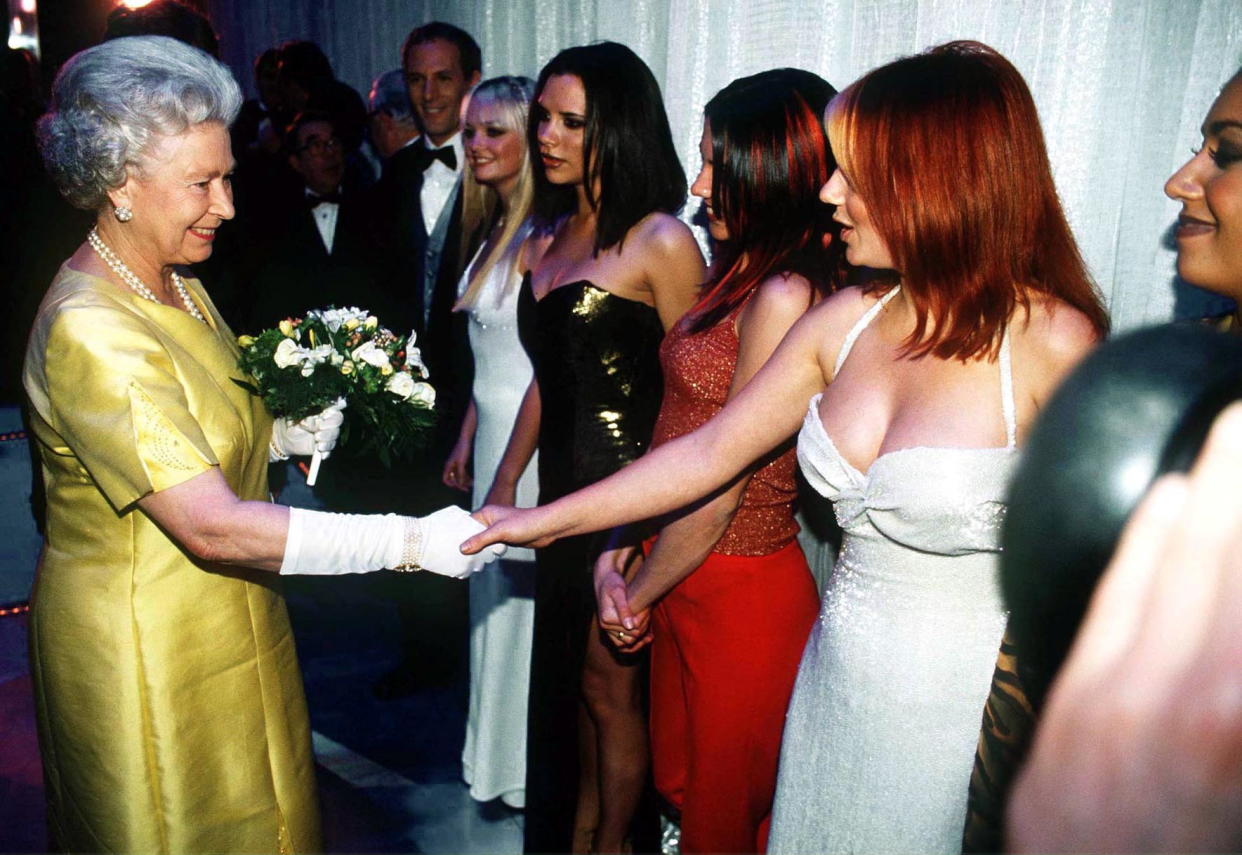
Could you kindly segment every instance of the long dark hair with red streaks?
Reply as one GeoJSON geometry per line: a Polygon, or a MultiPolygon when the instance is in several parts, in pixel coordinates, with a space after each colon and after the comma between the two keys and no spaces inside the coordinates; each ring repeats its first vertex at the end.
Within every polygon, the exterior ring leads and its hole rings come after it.
{"type": "Polygon", "coordinates": [[[736,309],[760,283],[775,273],[797,273],[808,279],[817,293],[824,294],[837,285],[843,265],[830,210],[818,200],[818,192],[836,167],[822,124],[823,110],[837,91],[823,79],[808,71],[787,68],[771,70],[733,81],[709,101],[703,114],[712,139],[712,209],[728,230],[729,239],[718,246],[713,273],[689,319],[690,332],[710,329],[736,309]]]}
{"type": "MultiPolygon", "coordinates": [[[[1011,63],[993,49],[977,42],[957,40],[876,68],[843,90],[828,107],[827,130],[844,176],[865,202],[875,228],[888,247],[901,284],[916,313],[916,326],[905,346],[907,355],[965,359],[996,354],[1006,324],[1017,306],[1028,308],[1032,292],[1060,300],[1084,313],[1102,337],[1108,330],[1108,317],[1070,231],[1055,188],[1035,104],[1026,83],[1011,63]]],[[[868,286],[874,290],[888,287],[881,278],[868,286]]]]}

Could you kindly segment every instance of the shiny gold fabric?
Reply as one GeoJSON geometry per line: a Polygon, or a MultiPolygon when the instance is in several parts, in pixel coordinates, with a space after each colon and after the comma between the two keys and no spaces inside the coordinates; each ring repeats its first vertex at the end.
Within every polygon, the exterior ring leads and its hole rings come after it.
{"type": "Polygon", "coordinates": [[[70,851],[189,852],[309,851],[319,848],[319,828],[308,720],[292,634],[275,574],[206,565],[183,552],[134,503],[144,495],[173,486],[216,465],[242,499],[265,500],[270,419],[257,399],[235,384],[237,354],[232,335],[196,282],[187,283],[211,326],[177,309],[146,301],[97,278],[63,267],[38,312],[28,348],[24,377],[48,493],[47,537],[33,596],[30,627],[31,658],[53,845],[70,851]]]}

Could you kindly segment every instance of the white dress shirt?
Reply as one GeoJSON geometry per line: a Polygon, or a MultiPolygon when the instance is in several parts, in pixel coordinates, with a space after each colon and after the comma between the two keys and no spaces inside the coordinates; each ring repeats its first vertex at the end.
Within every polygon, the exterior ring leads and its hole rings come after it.
{"type": "Polygon", "coordinates": [[[429,138],[423,138],[431,150],[452,146],[456,156],[457,170],[452,170],[439,160],[433,161],[424,172],[420,200],[423,220],[427,235],[432,233],[440,216],[446,213],[444,208],[459,178],[464,161],[464,148],[459,131],[442,146],[432,146],[429,138]]]}
{"type": "MultiPolygon", "coordinates": [[[[322,201],[312,209],[313,218],[327,253],[331,255],[334,243],[334,235],[339,213],[339,204],[334,202],[322,201]]],[[[310,189],[306,187],[305,192],[307,196],[312,195],[310,189]]]]}

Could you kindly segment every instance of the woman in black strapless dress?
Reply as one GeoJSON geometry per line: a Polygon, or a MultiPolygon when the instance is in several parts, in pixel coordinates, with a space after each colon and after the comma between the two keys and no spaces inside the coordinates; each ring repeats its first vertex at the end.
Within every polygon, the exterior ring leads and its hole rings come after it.
{"type": "MultiPolygon", "coordinates": [[[[606,476],[640,456],[649,442],[663,392],[657,347],[664,334],[692,304],[705,273],[701,254],[688,228],[674,216],[686,199],[686,180],[675,153],[658,86],[648,68],[631,50],[613,42],[564,50],[542,70],[531,115],[530,150],[539,152],[542,169],[536,168],[536,211],[551,225],[552,240],[540,258],[534,258],[519,300],[519,330],[535,373],[487,502],[512,503],[513,486],[537,445],[539,452],[540,500],[542,504],[606,476]]],[[[638,811],[647,787],[649,765],[644,692],[645,654],[618,654],[599,636],[591,568],[606,544],[595,537],[568,538],[539,551],[528,728],[525,846],[527,852],[650,850],[658,844],[654,810],[638,811]]]]}

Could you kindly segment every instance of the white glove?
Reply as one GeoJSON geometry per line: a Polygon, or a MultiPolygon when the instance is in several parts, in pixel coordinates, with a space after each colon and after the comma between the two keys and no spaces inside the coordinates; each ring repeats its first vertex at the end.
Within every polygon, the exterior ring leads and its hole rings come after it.
{"type": "Polygon", "coordinates": [[[460,508],[450,506],[423,518],[388,515],[356,515],[291,508],[281,574],[334,575],[369,572],[386,568],[408,571],[424,570],[455,578],[464,578],[481,569],[504,552],[504,546],[496,543],[477,555],[467,556],[460,553],[460,543],[484,528],[460,508]]]}
{"type": "Polygon", "coordinates": [[[343,410],[346,405],[344,398],[339,399],[319,413],[293,423],[282,417],[274,420],[270,445],[269,459],[273,462],[295,456],[311,456],[317,451],[321,458],[327,459],[337,442],[343,422],[343,410]]]}
{"type": "Polygon", "coordinates": [[[504,544],[495,544],[474,555],[463,555],[459,547],[465,540],[483,530],[484,526],[458,506],[448,506],[416,521],[421,527],[422,543],[421,554],[416,563],[424,569],[437,574],[461,579],[481,570],[505,552],[504,544]]]}

